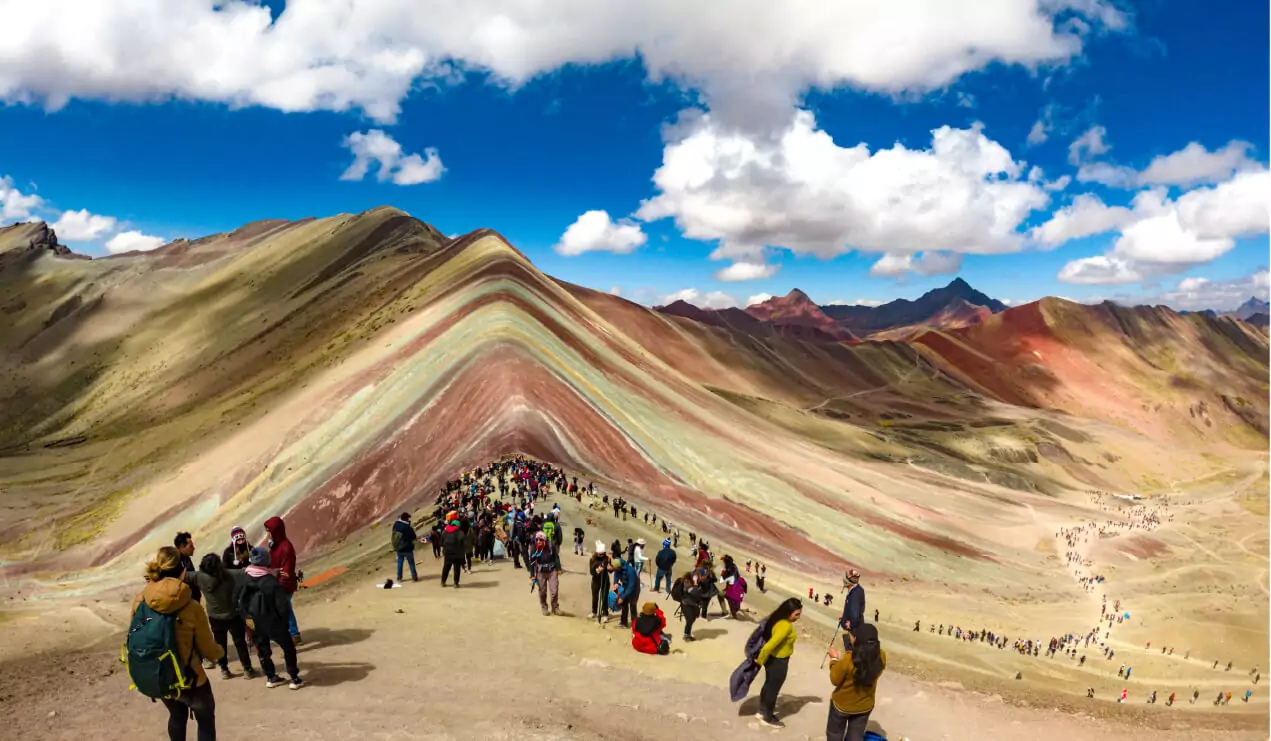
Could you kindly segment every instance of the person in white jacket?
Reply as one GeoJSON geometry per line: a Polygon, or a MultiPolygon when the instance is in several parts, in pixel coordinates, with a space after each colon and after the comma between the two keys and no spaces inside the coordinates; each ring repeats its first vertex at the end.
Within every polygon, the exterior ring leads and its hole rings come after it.
{"type": "Polygon", "coordinates": [[[638,577],[642,580],[644,575],[646,558],[644,554],[644,548],[646,544],[644,538],[638,538],[635,543],[633,554],[633,564],[636,569],[638,577]]]}

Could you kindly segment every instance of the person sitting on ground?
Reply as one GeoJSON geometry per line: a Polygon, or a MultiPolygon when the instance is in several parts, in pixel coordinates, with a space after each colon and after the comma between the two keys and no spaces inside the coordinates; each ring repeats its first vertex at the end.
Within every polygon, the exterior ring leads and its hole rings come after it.
{"type": "Polygon", "coordinates": [[[197,720],[199,738],[215,738],[215,702],[208,678],[200,663],[194,660],[196,652],[213,661],[219,661],[224,654],[212,633],[207,615],[202,605],[192,599],[190,587],[185,583],[181,555],[176,547],[162,547],[145,568],[147,585],[133,601],[131,613],[134,619],[143,601],[148,609],[163,615],[176,615],[174,630],[176,649],[182,673],[194,686],[182,691],[179,699],[161,699],[169,713],[168,736],[171,741],[184,741],[190,715],[197,720]]]}
{"type": "Polygon", "coordinates": [[[666,619],[662,610],[654,602],[646,602],[641,608],[639,616],[632,623],[632,647],[640,653],[665,655],[669,653],[670,642],[671,638],[663,633],[666,626],[666,619]]]}
{"type": "Polygon", "coordinates": [[[198,585],[206,598],[206,610],[214,638],[221,651],[221,658],[217,661],[223,679],[231,679],[232,675],[228,667],[227,639],[231,637],[246,678],[256,677],[247,643],[246,625],[233,600],[238,579],[242,577],[242,571],[225,569],[221,557],[214,553],[204,555],[198,572],[185,572],[184,581],[189,585],[198,585]]]}
{"type": "Polygon", "coordinates": [[[879,642],[876,625],[862,623],[854,633],[849,633],[850,651],[841,654],[834,648],[829,649],[830,665],[830,682],[836,687],[831,697],[826,733],[827,739],[850,741],[863,741],[868,719],[874,707],[878,681],[886,665],[886,655],[879,642]]]}

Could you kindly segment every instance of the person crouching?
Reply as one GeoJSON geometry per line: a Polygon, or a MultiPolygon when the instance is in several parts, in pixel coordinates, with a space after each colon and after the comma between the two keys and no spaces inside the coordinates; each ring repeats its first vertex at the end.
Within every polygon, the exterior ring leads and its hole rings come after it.
{"type": "Polygon", "coordinates": [[[666,624],[666,619],[662,610],[654,602],[647,602],[641,607],[639,616],[632,622],[632,645],[635,650],[642,653],[664,655],[669,653],[671,637],[663,634],[666,624]]]}

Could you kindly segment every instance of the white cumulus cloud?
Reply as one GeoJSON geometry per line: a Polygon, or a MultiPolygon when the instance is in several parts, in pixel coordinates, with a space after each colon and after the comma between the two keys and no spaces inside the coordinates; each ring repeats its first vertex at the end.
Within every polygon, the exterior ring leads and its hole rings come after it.
{"type": "Polygon", "coordinates": [[[42,198],[34,193],[24,194],[15,187],[11,177],[5,176],[0,178],[0,222],[19,221],[30,218],[32,214],[43,206],[44,202],[42,198]]]}
{"type": "Polygon", "coordinates": [[[1117,206],[1107,206],[1096,194],[1082,194],[1075,196],[1071,204],[1052,213],[1050,219],[1030,231],[1030,236],[1043,246],[1054,247],[1071,240],[1104,233],[1115,230],[1131,221],[1132,213],[1128,208],[1117,206]]]}
{"type": "Polygon", "coordinates": [[[639,225],[626,220],[613,221],[606,210],[591,210],[582,214],[566,230],[554,248],[560,255],[575,256],[590,252],[604,251],[619,254],[628,254],[647,242],[647,236],[639,225]]]}
{"type": "Polygon", "coordinates": [[[900,277],[910,272],[923,276],[954,274],[960,269],[962,262],[962,255],[957,253],[924,252],[917,255],[887,253],[870,268],[870,275],[881,277],[900,277]]]}
{"type": "Polygon", "coordinates": [[[1211,309],[1218,311],[1231,311],[1252,297],[1266,301],[1270,299],[1268,288],[1268,271],[1264,268],[1239,278],[1226,280],[1213,280],[1202,277],[1189,277],[1180,281],[1175,289],[1141,299],[1149,303],[1162,303],[1177,309],[1193,311],[1211,309]]]}
{"type": "Polygon", "coordinates": [[[737,262],[715,273],[715,279],[725,282],[738,282],[769,278],[775,275],[780,269],[779,265],[745,262],[737,262]]]}
{"type": "Polygon", "coordinates": [[[110,254],[117,254],[135,251],[149,251],[157,248],[167,243],[164,238],[145,234],[137,230],[130,230],[119,233],[106,242],[105,247],[110,254]]]}
{"type": "Polygon", "coordinates": [[[677,301],[683,301],[698,307],[708,309],[721,309],[739,307],[739,302],[735,297],[727,293],[719,291],[702,292],[695,288],[687,288],[662,297],[661,304],[668,305],[677,301]]]}
{"type": "Polygon", "coordinates": [[[424,84],[451,84],[467,70],[484,70],[497,82],[512,87],[569,64],[595,64],[638,57],[651,81],[671,79],[701,91],[713,112],[736,125],[780,124],[805,89],[848,86],[891,94],[942,89],[963,74],[996,63],[1034,68],[1064,64],[1082,52],[1085,36],[1096,30],[1127,30],[1128,18],[1109,0],[874,0],[705,1],[647,0],[528,2],[521,0],[440,0],[421,7],[415,0],[307,0],[288,3],[275,20],[269,8],[244,0],[44,0],[0,3],[0,60],[0,101],[41,103],[54,110],[72,99],[150,101],[176,98],[297,111],[360,109],[377,121],[392,122],[409,92],[424,84]]]}
{"type": "MultiPolygon", "coordinates": [[[[1163,188],[1144,190],[1135,195],[1130,209],[1113,213],[1092,195],[1088,200],[1087,232],[1116,221],[1120,232],[1108,254],[1071,261],[1059,273],[1059,280],[1080,283],[1131,283],[1150,277],[1182,272],[1192,266],[1209,262],[1231,250],[1236,239],[1267,233],[1271,212],[1271,173],[1265,169],[1241,171],[1228,180],[1215,186],[1194,188],[1171,200],[1163,188]]],[[[1075,219],[1055,225],[1055,219],[1039,227],[1042,233],[1080,233],[1075,219]]]]}
{"type": "Polygon", "coordinates": [[[669,130],[662,164],[653,175],[658,194],[642,203],[635,216],[647,221],[671,217],[687,238],[719,242],[711,257],[760,264],[767,247],[827,258],[853,250],[900,255],[922,252],[1003,253],[1023,248],[1019,227],[1032,211],[1044,207],[1050,199],[1043,187],[1026,179],[1023,166],[1003,146],[985,136],[979,124],[963,130],[944,126],[933,131],[930,149],[912,150],[899,144],[872,152],[866,144],[843,148],[817,127],[812,113],[800,110],[779,137],[771,140],[719,125],[710,114],[688,114],[669,130]]]}
{"type": "Polygon", "coordinates": [[[857,306],[874,307],[881,306],[884,302],[880,300],[871,299],[858,298],[850,301],[838,299],[830,301],[825,305],[834,306],[857,306]]]}
{"type": "Polygon", "coordinates": [[[749,297],[744,304],[748,307],[757,304],[765,302],[773,298],[773,295],[768,293],[759,293],[749,297]]]}
{"type": "Polygon", "coordinates": [[[1238,172],[1258,168],[1258,164],[1248,156],[1253,144],[1240,141],[1232,141],[1223,148],[1212,152],[1197,142],[1191,142],[1182,149],[1171,154],[1155,157],[1137,177],[1138,185],[1167,185],[1190,186],[1202,183],[1217,183],[1228,179],[1238,172]]]}
{"type": "Polygon", "coordinates": [[[94,241],[115,230],[118,221],[113,217],[93,214],[86,209],[82,209],[75,211],[66,211],[50,226],[56,233],[60,241],[71,242],[79,242],[94,241]]]}
{"type": "Polygon", "coordinates": [[[381,182],[389,180],[398,185],[414,185],[438,180],[445,170],[436,148],[427,148],[422,158],[419,154],[406,154],[400,144],[382,130],[372,129],[366,132],[355,132],[345,137],[342,145],[354,153],[354,160],[341,176],[340,180],[359,181],[366,176],[372,164],[377,165],[377,180],[381,182]]]}

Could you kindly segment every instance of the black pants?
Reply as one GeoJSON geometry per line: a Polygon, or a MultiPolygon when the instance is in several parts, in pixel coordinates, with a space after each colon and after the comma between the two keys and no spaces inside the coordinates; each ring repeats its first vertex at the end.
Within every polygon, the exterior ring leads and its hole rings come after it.
{"type": "Polygon", "coordinates": [[[608,615],[608,603],[609,579],[601,576],[595,575],[591,581],[591,613],[598,615],[608,615]]]}
{"type": "Polygon", "coordinates": [[[168,729],[169,741],[185,741],[188,723],[190,715],[194,715],[198,725],[197,736],[198,741],[216,741],[215,718],[215,703],[210,682],[206,682],[202,685],[182,694],[182,700],[161,700],[169,712],[168,729]]]}
{"type": "Polygon", "coordinates": [[[460,582],[460,576],[463,564],[463,558],[447,556],[444,561],[441,583],[445,585],[452,567],[454,571],[454,582],[455,586],[459,586],[460,582]]]}
{"type": "Polygon", "coordinates": [[[469,550],[465,555],[465,559],[466,569],[471,572],[472,563],[473,559],[473,551],[469,550]]]}
{"type": "Polygon", "coordinates": [[[863,741],[868,721],[871,711],[859,714],[850,715],[840,712],[830,701],[826,732],[826,741],[863,741]]]}
{"type": "Polygon", "coordinates": [[[684,632],[684,636],[691,636],[693,625],[699,616],[699,608],[695,605],[689,605],[681,603],[681,607],[685,623],[684,632]]]}
{"type": "Polygon", "coordinates": [[[442,558],[442,551],[440,542],[434,542],[433,545],[433,552],[435,558],[442,558]]]}
{"type": "Polygon", "coordinates": [[[789,658],[783,658],[769,657],[764,665],[765,678],[760,695],[760,709],[767,718],[775,715],[775,707],[778,696],[787,676],[788,670],[789,658]]]}
{"type": "Polygon", "coordinates": [[[246,636],[246,624],[242,617],[236,617],[229,619],[209,618],[212,631],[217,644],[221,647],[223,655],[218,664],[223,669],[228,669],[227,636],[232,639],[239,661],[245,670],[252,669],[251,653],[248,648],[246,636]]]}
{"type": "Polygon", "coordinates": [[[629,627],[637,616],[639,607],[638,604],[639,593],[635,592],[630,598],[623,601],[621,605],[621,611],[620,622],[625,627],[629,627]]]}
{"type": "Polygon", "coordinates": [[[285,625],[262,631],[258,625],[253,634],[253,643],[255,644],[263,672],[268,679],[277,677],[276,667],[272,659],[271,641],[278,644],[283,653],[285,667],[288,674],[293,681],[299,678],[299,673],[296,649],[292,638],[285,625]]]}

